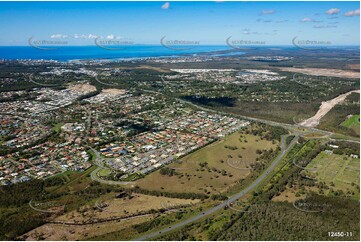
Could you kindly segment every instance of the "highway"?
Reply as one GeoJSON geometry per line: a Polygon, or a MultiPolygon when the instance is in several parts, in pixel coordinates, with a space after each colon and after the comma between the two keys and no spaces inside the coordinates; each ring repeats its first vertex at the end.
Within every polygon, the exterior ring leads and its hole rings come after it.
{"type": "MultiPolygon", "coordinates": [[[[299,125],[293,124],[282,123],[258,118],[255,118],[247,116],[219,111],[207,108],[179,98],[169,97],[167,96],[169,98],[173,98],[178,101],[182,103],[186,104],[200,110],[208,112],[222,114],[220,115],[235,116],[244,119],[252,121],[254,121],[267,124],[274,126],[280,126],[285,128],[294,130],[296,128],[303,128],[306,130],[310,131],[315,132],[329,136],[333,135],[334,133],[327,131],[322,130],[315,128],[304,127],[299,125]]],[[[162,93],[154,91],[143,89],[141,89],[142,91],[155,94],[166,96],[166,95],[162,93]]]]}
{"type": "MultiPolygon", "coordinates": [[[[174,98],[180,102],[192,106],[200,110],[225,115],[231,115],[248,120],[259,122],[275,126],[280,126],[293,131],[294,138],[286,148],[286,139],[287,135],[282,136],[281,143],[281,152],[268,168],[253,182],[247,187],[239,192],[220,204],[199,214],[160,230],[134,239],[136,241],[149,240],[164,234],[181,228],[186,225],[193,223],[224,208],[235,201],[239,199],[262,183],[292,148],[296,143],[301,135],[315,132],[323,135],[329,137],[334,134],[334,133],[314,128],[304,127],[294,124],[295,125],[249,117],[241,115],[231,114],[206,108],[178,98],[174,98]],[[306,132],[300,132],[297,128],[304,128],[306,132]]],[[[92,149],[96,156],[95,162],[99,167],[91,173],[91,178],[99,182],[114,185],[121,185],[130,184],[127,182],[121,182],[104,180],[98,177],[97,174],[102,168],[102,163],[98,152],[92,149]]],[[[165,95],[154,91],[144,90],[142,91],[158,94],[165,95]]],[[[344,140],[342,141],[354,142],[358,142],[351,140],[344,140]]]]}
{"type": "Polygon", "coordinates": [[[196,221],[214,213],[224,208],[229,204],[241,198],[246,194],[258,186],[262,182],[264,181],[269,174],[279,163],[286,154],[290,151],[293,146],[298,140],[300,136],[296,136],[285,149],[286,136],[282,136],[282,142],[281,147],[283,147],[282,151],[268,168],[250,185],[244,189],[227,200],[216,206],[201,213],[197,215],[175,224],[171,225],[171,226],[152,233],[143,236],[138,238],[134,239],[134,241],[138,241],[149,240],[160,235],[179,229],[186,225],[190,224],[196,221]]]}

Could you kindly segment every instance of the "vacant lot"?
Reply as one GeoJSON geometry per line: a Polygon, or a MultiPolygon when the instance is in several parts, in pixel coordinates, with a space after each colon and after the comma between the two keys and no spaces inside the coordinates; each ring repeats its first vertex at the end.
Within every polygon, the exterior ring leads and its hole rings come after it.
{"type": "Polygon", "coordinates": [[[331,189],[336,190],[341,190],[345,192],[348,190],[353,191],[357,194],[358,193],[357,188],[359,185],[360,167],[359,169],[360,162],[358,158],[352,158],[348,156],[344,155],[328,154],[322,151],[316,158],[312,160],[310,164],[306,168],[309,176],[315,178],[319,181],[325,182],[331,189]]]}
{"type": "Polygon", "coordinates": [[[69,89],[74,91],[83,92],[92,92],[96,91],[96,87],[92,85],[88,84],[77,84],[69,86],[69,89]]]}
{"type": "Polygon", "coordinates": [[[114,232],[120,229],[131,229],[128,231],[132,231],[131,228],[133,225],[141,223],[147,221],[152,220],[154,215],[148,215],[150,216],[138,217],[131,219],[118,222],[116,221],[91,225],[79,225],[75,226],[56,224],[50,224],[48,223],[37,228],[29,232],[25,235],[29,241],[40,240],[53,240],[51,241],[68,240],[72,241],[79,240],[86,240],[92,238],[90,237],[99,236],[108,233],[114,232]]]}
{"type": "Polygon", "coordinates": [[[70,212],[55,219],[56,221],[73,222],[79,223],[99,220],[100,219],[108,219],[118,217],[122,217],[134,215],[138,215],[141,213],[147,213],[152,209],[156,210],[163,209],[170,209],[185,205],[186,206],[199,202],[199,200],[169,198],[152,196],[140,194],[128,194],[130,195],[123,198],[116,198],[117,193],[110,193],[96,200],[92,203],[85,206],[81,207],[75,211],[70,212]]]}
{"type": "Polygon", "coordinates": [[[285,67],[281,67],[283,68],[278,68],[284,71],[291,72],[295,72],[302,73],[307,75],[320,76],[338,77],[343,78],[359,78],[359,72],[355,71],[337,69],[315,68],[303,68],[285,67]]]}
{"type": "Polygon", "coordinates": [[[183,158],[179,161],[167,166],[174,170],[175,174],[171,175],[162,175],[160,170],[156,171],[137,181],[136,185],[148,190],[158,190],[171,192],[218,194],[226,191],[236,181],[246,177],[251,172],[251,163],[256,163],[257,158],[260,156],[259,152],[265,150],[276,149],[278,142],[274,142],[263,140],[258,136],[247,134],[242,134],[236,132],[221,140],[211,144],[183,158]]]}

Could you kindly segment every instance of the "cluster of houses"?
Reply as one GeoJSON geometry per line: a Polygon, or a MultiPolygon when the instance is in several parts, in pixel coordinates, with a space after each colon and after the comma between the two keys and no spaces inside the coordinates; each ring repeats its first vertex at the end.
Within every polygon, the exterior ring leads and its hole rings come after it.
{"type": "Polygon", "coordinates": [[[108,89],[104,90],[99,94],[83,100],[90,102],[88,103],[104,103],[119,100],[117,99],[122,99],[127,98],[133,96],[125,90],[117,89],[108,89]]]}
{"type": "Polygon", "coordinates": [[[286,76],[282,76],[275,72],[272,72],[268,70],[258,70],[246,69],[239,72],[238,71],[236,78],[241,81],[238,82],[243,83],[253,83],[269,81],[276,81],[281,80],[287,78],[286,76]]]}
{"type": "Polygon", "coordinates": [[[114,170],[119,170],[125,173],[142,173],[144,174],[158,168],[164,164],[168,164],[177,158],[209,143],[211,139],[190,133],[182,133],[178,131],[168,129],[167,130],[152,132],[146,132],[139,135],[135,136],[130,140],[117,144],[109,144],[100,150],[102,155],[106,157],[117,157],[113,159],[106,159],[107,166],[114,170]]]}
{"type": "MultiPolygon", "coordinates": [[[[95,86],[94,89],[84,90],[77,88],[71,88],[60,90],[54,90],[50,88],[36,88],[28,94],[36,96],[35,100],[19,100],[8,102],[0,102],[0,108],[2,112],[11,114],[15,115],[20,113],[31,114],[37,114],[56,110],[63,107],[69,106],[81,96],[95,90],[95,86]]],[[[8,95],[12,95],[10,91],[8,95]]]]}
{"type": "Polygon", "coordinates": [[[168,122],[157,122],[166,128],[156,131],[150,131],[141,133],[130,138],[122,142],[112,143],[106,145],[100,149],[100,153],[105,157],[106,164],[110,169],[121,171],[126,173],[125,178],[128,174],[135,173],[140,173],[144,174],[156,169],[165,164],[169,164],[176,159],[212,142],[243,127],[247,126],[250,123],[235,118],[221,115],[208,113],[203,111],[195,111],[197,112],[185,113],[168,122]]]}
{"type": "Polygon", "coordinates": [[[72,100],[82,94],[85,90],[75,89],[53,90],[47,88],[37,90],[37,99],[30,101],[18,101],[19,108],[26,110],[21,116],[11,115],[0,115],[0,138],[11,137],[5,140],[0,140],[0,144],[24,149],[0,157],[0,184],[6,185],[36,178],[45,178],[68,170],[81,171],[91,166],[88,151],[90,145],[107,144],[101,146],[100,153],[109,168],[129,174],[136,173],[147,173],[157,168],[212,142],[217,139],[235,131],[248,124],[247,122],[231,117],[199,111],[195,111],[187,107],[182,103],[175,100],[171,101],[157,94],[145,94],[135,95],[127,91],[118,89],[107,89],[95,96],[87,99],[88,103],[84,104],[73,104],[72,100]],[[49,105],[57,108],[52,110],[46,109],[38,110],[39,106],[20,106],[25,102],[35,102],[41,105],[49,105]],[[46,140],[39,144],[34,142],[49,134],[57,130],[56,138],[46,140]],[[55,130],[44,123],[61,124],[55,130]],[[59,110],[59,106],[67,106],[59,110]]]}
{"type": "Polygon", "coordinates": [[[281,76],[277,73],[266,70],[244,70],[240,72],[234,69],[171,69],[171,70],[181,74],[163,76],[165,77],[163,79],[171,80],[175,79],[192,80],[199,80],[208,82],[221,83],[231,83],[236,84],[249,83],[253,83],[267,81],[276,81],[281,80],[286,78],[286,76],[281,76]]]}
{"type": "Polygon", "coordinates": [[[43,138],[47,136],[51,133],[51,129],[47,126],[46,126],[41,123],[36,119],[28,119],[21,117],[17,116],[5,115],[0,115],[0,137],[8,137],[0,143],[0,147],[13,148],[19,148],[30,145],[34,143],[38,140],[43,138]]]}
{"type": "Polygon", "coordinates": [[[45,178],[68,170],[77,171],[82,171],[90,167],[89,156],[85,147],[79,145],[74,142],[54,143],[56,142],[47,141],[43,143],[26,149],[22,152],[18,152],[0,157],[0,184],[7,185],[36,178],[45,178]],[[32,154],[30,158],[28,154],[32,154]]]}

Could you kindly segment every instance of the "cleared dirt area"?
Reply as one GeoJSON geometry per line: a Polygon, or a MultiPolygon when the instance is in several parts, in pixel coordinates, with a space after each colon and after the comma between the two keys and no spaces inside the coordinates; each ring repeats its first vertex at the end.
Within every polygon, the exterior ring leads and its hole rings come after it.
{"type": "Polygon", "coordinates": [[[169,209],[176,208],[180,206],[186,206],[194,204],[200,201],[199,200],[183,199],[172,198],[151,196],[147,195],[139,194],[131,194],[131,197],[119,198],[115,198],[117,194],[112,193],[105,196],[98,200],[94,201],[94,203],[83,207],[79,209],[60,216],[55,219],[55,221],[73,222],[78,223],[93,221],[118,217],[125,217],[134,215],[138,215],[141,213],[148,212],[152,209],[156,210],[163,209],[169,209]]]}
{"type": "Polygon", "coordinates": [[[88,84],[74,84],[76,85],[72,85],[67,88],[74,91],[83,92],[92,92],[96,91],[96,87],[92,85],[88,84]]]}
{"type": "Polygon", "coordinates": [[[125,94],[126,92],[126,90],[122,89],[118,89],[112,88],[114,89],[103,89],[101,93],[101,94],[114,95],[114,96],[117,95],[125,94]]]}
{"type": "Polygon", "coordinates": [[[275,150],[278,142],[273,143],[267,140],[263,140],[258,136],[248,134],[241,137],[241,133],[235,132],[224,139],[211,144],[167,166],[169,168],[174,169],[175,174],[170,176],[161,174],[160,170],[156,171],[137,181],[136,185],[148,190],[158,190],[168,192],[195,193],[212,194],[218,194],[226,191],[233,184],[240,179],[249,175],[251,170],[251,163],[255,162],[260,155],[256,150],[275,150]]]}
{"type": "Polygon", "coordinates": [[[297,191],[298,190],[287,188],[286,190],[282,192],[277,196],[273,197],[272,200],[274,202],[288,202],[292,203],[300,199],[303,199],[307,196],[305,195],[297,195],[296,197],[297,191]]]}
{"type": "Polygon", "coordinates": [[[182,199],[152,196],[134,193],[128,194],[122,198],[115,198],[120,193],[109,193],[93,201],[87,205],[80,208],[54,218],[49,222],[25,234],[22,239],[31,240],[86,240],[94,237],[121,230],[127,230],[127,236],[131,236],[131,233],[136,233],[132,227],[133,225],[154,219],[159,213],[150,213],[151,209],[157,210],[164,209],[163,213],[173,213],[177,211],[182,207],[194,205],[201,201],[198,199],[182,199]]]}
{"type": "Polygon", "coordinates": [[[299,123],[299,125],[307,127],[316,127],[319,123],[322,117],[324,117],[334,106],[343,101],[347,98],[346,97],[352,93],[360,93],[360,90],[354,90],[347,93],[340,95],[337,97],[331,100],[323,102],[322,103],[318,111],[314,116],[299,123]]]}
{"type": "Polygon", "coordinates": [[[285,67],[281,67],[280,70],[288,72],[295,72],[305,74],[307,75],[320,76],[336,77],[343,78],[360,78],[360,73],[355,71],[337,69],[317,68],[303,68],[285,67]]]}
{"type": "Polygon", "coordinates": [[[156,215],[146,215],[148,216],[138,217],[118,222],[110,222],[98,224],[90,225],[81,225],[73,226],[75,225],[48,224],[43,225],[29,232],[24,235],[27,241],[44,240],[57,241],[61,240],[65,241],[86,240],[91,238],[97,236],[112,232],[117,231],[121,228],[124,229],[128,228],[132,231],[131,227],[136,224],[151,220],[156,215]]]}
{"type": "Polygon", "coordinates": [[[347,67],[353,70],[360,70],[360,64],[348,64],[347,67]]]}

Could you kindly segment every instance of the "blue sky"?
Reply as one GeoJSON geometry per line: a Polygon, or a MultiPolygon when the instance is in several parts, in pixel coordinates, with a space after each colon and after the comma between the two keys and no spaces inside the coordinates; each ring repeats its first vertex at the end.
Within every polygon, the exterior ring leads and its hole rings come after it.
{"type": "Polygon", "coordinates": [[[328,41],[335,45],[359,45],[359,2],[330,2],[8,2],[0,2],[0,45],[27,45],[27,41],[31,37],[38,39],[66,39],[71,45],[89,45],[93,43],[96,36],[106,39],[123,39],[130,40],[138,44],[158,44],[163,36],[170,40],[199,41],[200,44],[211,44],[223,45],[230,35],[234,39],[257,41],[262,41],[270,45],[292,45],[292,40],[296,35],[300,39],[320,41],[328,41]]]}

